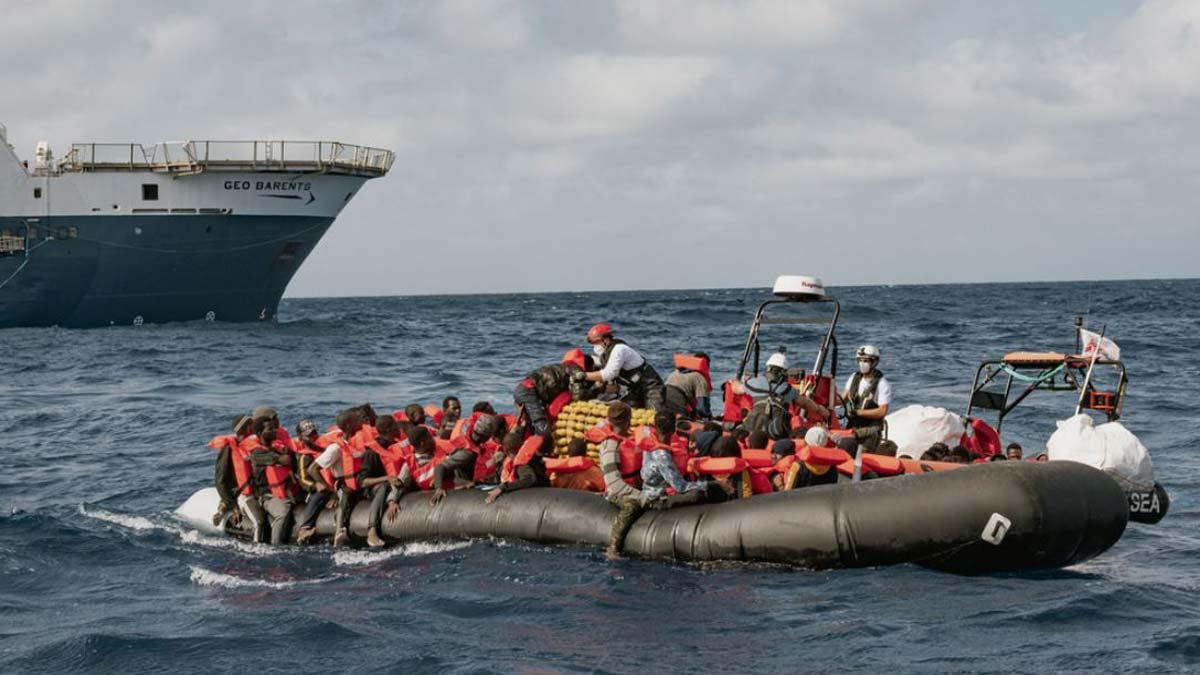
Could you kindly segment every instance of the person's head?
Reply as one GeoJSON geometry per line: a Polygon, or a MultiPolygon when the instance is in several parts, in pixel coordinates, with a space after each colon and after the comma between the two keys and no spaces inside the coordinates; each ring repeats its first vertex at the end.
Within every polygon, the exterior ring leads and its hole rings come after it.
{"type": "Polygon", "coordinates": [[[711,448],[709,455],[713,457],[740,457],[740,446],[734,437],[723,435],[715,440],[711,448]]]}
{"type": "Polygon", "coordinates": [[[803,440],[808,432],[809,427],[801,425],[792,429],[789,434],[789,437],[794,440],[803,440]]]}
{"type": "Polygon", "coordinates": [[[472,408],[472,413],[485,413],[489,415],[495,415],[496,412],[490,402],[486,401],[477,401],[472,408]]]}
{"type": "Polygon", "coordinates": [[[424,456],[431,455],[435,450],[435,443],[434,439],[427,429],[419,426],[412,429],[412,431],[408,434],[408,438],[412,446],[414,453],[424,456]]]}
{"type": "Polygon", "coordinates": [[[498,442],[501,442],[506,434],[510,431],[508,427],[508,423],[507,419],[499,415],[495,415],[496,423],[492,438],[498,442]]]}
{"type": "Polygon", "coordinates": [[[414,403],[406,406],[404,412],[409,421],[415,425],[421,425],[425,423],[426,415],[423,406],[414,403]]]}
{"type": "Polygon", "coordinates": [[[377,419],[376,427],[379,437],[380,444],[386,445],[395,440],[400,435],[400,428],[395,418],[390,415],[385,415],[377,419]]]}
{"type": "Polygon", "coordinates": [[[587,443],[585,439],[581,438],[576,438],[571,440],[568,445],[567,452],[567,457],[583,457],[587,455],[587,443]]]}
{"type": "Polygon", "coordinates": [[[417,426],[406,420],[396,421],[397,427],[400,432],[406,436],[410,436],[414,428],[417,426]]]}
{"type": "Polygon", "coordinates": [[[859,440],[853,435],[846,435],[838,439],[835,443],[836,447],[852,455],[856,453],[859,447],[859,440]]]}
{"type": "Polygon", "coordinates": [[[717,422],[713,421],[709,421],[704,423],[703,428],[704,431],[709,431],[719,433],[723,431],[721,424],[717,422]]]}
{"type": "Polygon", "coordinates": [[[948,455],[950,448],[944,443],[939,442],[931,445],[927,450],[925,454],[934,455],[931,458],[932,461],[940,461],[948,455]]]}
{"type": "Polygon", "coordinates": [[[945,456],[945,460],[955,463],[962,464],[971,464],[972,458],[969,452],[961,446],[955,446],[945,456]]]}
{"type": "Polygon", "coordinates": [[[240,414],[233,419],[232,429],[235,437],[241,439],[253,433],[253,427],[254,421],[252,417],[244,414],[240,414]]]}
{"type": "Polygon", "coordinates": [[[795,442],[790,439],[779,439],[771,446],[771,454],[773,461],[777,462],[782,459],[795,453],[795,442]]]}
{"type": "Polygon", "coordinates": [[[807,432],[804,438],[806,444],[815,447],[821,447],[827,445],[829,438],[828,432],[824,427],[818,426],[812,426],[807,432]]]}
{"type": "Polygon", "coordinates": [[[1046,462],[1050,460],[1047,453],[1043,452],[1038,454],[1035,459],[1038,462],[1046,462]]]}
{"type": "Polygon", "coordinates": [[[615,401],[609,404],[606,418],[615,431],[622,432],[627,432],[630,426],[632,417],[632,408],[627,404],[621,401],[615,401]]]}
{"type": "Polygon", "coordinates": [[[773,381],[781,381],[787,378],[788,360],[786,354],[779,352],[774,352],[768,359],[766,363],[766,375],[768,380],[773,381]]]}
{"type": "Polygon", "coordinates": [[[667,445],[676,432],[676,419],[674,415],[666,412],[657,412],[654,418],[654,426],[655,434],[659,442],[667,445]]]}
{"type": "Polygon", "coordinates": [[[879,362],[881,357],[881,353],[879,349],[872,345],[863,345],[856,350],[856,360],[858,371],[864,375],[869,374],[875,369],[879,362]]]}
{"type": "Polygon", "coordinates": [[[446,396],[441,404],[445,415],[455,414],[456,417],[461,416],[462,410],[461,402],[457,397],[451,396],[446,396]]]}
{"type": "Polygon", "coordinates": [[[358,432],[362,428],[364,421],[360,408],[349,408],[339,412],[336,419],[337,426],[347,438],[358,432]]]}
{"type": "Polygon", "coordinates": [[[714,430],[705,428],[701,430],[695,431],[690,435],[689,444],[693,453],[700,455],[709,455],[714,444],[722,435],[720,429],[714,430]]]}
{"type": "Polygon", "coordinates": [[[560,362],[570,370],[588,371],[587,358],[582,349],[574,348],[567,351],[560,362]]]}
{"type": "Polygon", "coordinates": [[[615,332],[612,326],[606,323],[597,323],[587,333],[586,338],[587,342],[595,347],[605,347],[613,341],[615,332]]]}
{"type": "Polygon", "coordinates": [[[316,441],[319,435],[315,423],[309,419],[303,419],[296,425],[296,434],[298,438],[305,442],[311,443],[316,441]]]}
{"type": "Polygon", "coordinates": [[[360,417],[363,423],[369,425],[374,426],[377,420],[377,416],[376,412],[370,403],[364,403],[357,407],[360,417]]]}
{"type": "Polygon", "coordinates": [[[757,430],[750,433],[746,440],[747,447],[751,449],[765,449],[770,439],[769,435],[764,430],[757,430]]]}
{"type": "Polygon", "coordinates": [[[898,446],[894,441],[885,439],[879,442],[877,446],[874,454],[885,456],[894,457],[897,455],[898,450],[898,446]]]}
{"type": "Polygon", "coordinates": [[[996,454],[989,457],[988,460],[989,462],[1002,461],[1007,461],[1008,458],[1002,454],[996,454]]]}
{"type": "Polygon", "coordinates": [[[1013,442],[1007,446],[1005,454],[1008,459],[1019,460],[1023,458],[1023,449],[1021,445],[1015,442],[1013,442]]]}
{"type": "Polygon", "coordinates": [[[255,422],[264,421],[270,421],[277,429],[280,425],[276,410],[268,406],[259,406],[252,411],[251,416],[255,422]]]}
{"type": "Polygon", "coordinates": [[[481,444],[492,438],[496,433],[498,417],[488,414],[480,414],[476,419],[469,432],[469,436],[471,441],[477,444],[481,444]]]}
{"type": "Polygon", "coordinates": [[[258,436],[262,443],[269,446],[276,440],[276,428],[271,418],[258,418],[253,421],[251,426],[254,434],[258,436]]]}

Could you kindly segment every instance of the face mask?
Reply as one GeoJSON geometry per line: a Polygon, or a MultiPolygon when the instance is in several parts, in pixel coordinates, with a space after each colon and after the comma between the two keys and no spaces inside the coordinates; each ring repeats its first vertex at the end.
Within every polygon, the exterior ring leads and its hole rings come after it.
{"type": "Polygon", "coordinates": [[[593,353],[597,357],[601,357],[604,352],[604,348],[602,344],[596,344],[592,346],[593,353]]]}
{"type": "Polygon", "coordinates": [[[857,364],[858,370],[861,374],[865,375],[870,373],[873,368],[873,363],[870,361],[859,361],[857,364]]]}

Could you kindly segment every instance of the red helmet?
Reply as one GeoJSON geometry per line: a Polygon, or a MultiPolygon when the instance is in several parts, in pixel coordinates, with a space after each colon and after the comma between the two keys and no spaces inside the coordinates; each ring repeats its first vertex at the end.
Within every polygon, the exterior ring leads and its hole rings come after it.
{"type": "Polygon", "coordinates": [[[603,337],[613,335],[614,331],[611,325],[604,323],[599,323],[590,328],[587,334],[587,342],[594,344],[600,342],[603,337]]]}
{"type": "Polygon", "coordinates": [[[561,363],[567,365],[575,365],[581,370],[586,370],[586,357],[584,353],[581,349],[576,348],[568,351],[564,354],[561,363]]]}

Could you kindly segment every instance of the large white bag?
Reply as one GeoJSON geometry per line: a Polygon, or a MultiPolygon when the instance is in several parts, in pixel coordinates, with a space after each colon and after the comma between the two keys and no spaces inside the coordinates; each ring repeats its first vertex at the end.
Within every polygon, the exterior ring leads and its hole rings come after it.
{"type": "Polygon", "coordinates": [[[917,405],[910,405],[887,416],[887,437],[898,445],[897,456],[918,459],[934,443],[944,443],[950,446],[957,445],[964,430],[960,416],[943,408],[917,405]]]}
{"type": "Polygon", "coordinates": [[[1118,422],[1110,422],[1095,426],[1092,418],[1086,414],[1080,414],[1057,423],[1057,429],[1046,443],[1047,453],[1050,460],[1073,460],[1106,471],[1127,491],[1151,491],[1154,483],[1152,462],[1148,450],[1134,435],[1118,422]]]}

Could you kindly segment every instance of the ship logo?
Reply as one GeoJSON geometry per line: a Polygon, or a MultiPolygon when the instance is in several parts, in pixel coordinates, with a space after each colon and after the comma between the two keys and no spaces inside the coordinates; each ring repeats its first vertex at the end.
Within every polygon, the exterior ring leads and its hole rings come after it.
{"type": "MultiPolygon", "coordinates": [[[[298,200],[305,198],[301,195],[285,194],[261,194],[258,196],[263,197],[279,199],[298,200]]],[[[315,201],[315,196],[311,189],[308,193],[308,198],[305,204],[307,206],[315,201]]]]}

